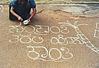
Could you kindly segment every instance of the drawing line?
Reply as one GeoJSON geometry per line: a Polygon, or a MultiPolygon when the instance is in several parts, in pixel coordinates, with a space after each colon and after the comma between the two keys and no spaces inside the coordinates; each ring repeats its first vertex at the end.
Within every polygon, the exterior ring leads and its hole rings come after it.
{"type": "MultiPolygon", "coordinates": [[[[99,49],[92,44],[89,40],[82,32],[79,28],[79,26],[78,28],[79,24],[77,25],[78,22],[76,21],[73,26],[71,23],[64,23],[68,26],[70,26],[74,28],[77,33],[77,34],[80,38],[83,43],[89,48],[96,53],[99,54],[99,49]],[[75,24],[76,24],[76,25],[75,26],[75,24]]],[[[83,25],[84,25],[84,24],[83,23],[83,25]]],[[[85,25],[86,25],[86,24],[85,23],[85,25]]]]}

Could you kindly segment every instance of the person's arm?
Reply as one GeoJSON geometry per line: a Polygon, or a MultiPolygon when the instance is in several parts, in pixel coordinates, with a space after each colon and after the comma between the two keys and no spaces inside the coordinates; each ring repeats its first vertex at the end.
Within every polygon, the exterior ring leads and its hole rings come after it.
{"type": "Polygon", "coordinates": [[[13,11],[13,7],[11,7],[10,12],[16,17],[18,17],[16,18],[20,21],[23,21],[23,19],[17,14],[13,11]]]}
{"type": "Polygon", "coordinates": [[[35,0],[29,0],[29,1],[31,8],[29,20],[33,19],[32,18],[36,13],[36,5],[35,0]]]}
{"type": "Polygon", "coordinates": [[[31,10],[31,14],[29,18],[30,21],[32,18],[36,13],[36,8],[32,8],[31,10]]]}

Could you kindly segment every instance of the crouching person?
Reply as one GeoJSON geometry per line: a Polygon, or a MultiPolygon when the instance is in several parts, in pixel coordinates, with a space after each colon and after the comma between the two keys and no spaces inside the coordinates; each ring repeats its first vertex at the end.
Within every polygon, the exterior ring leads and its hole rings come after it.
{"type": "MultiPolygon", "coordinates": [[[[26,23],[24,24],[29,24],[26,22],[30,22],[32,18],[36,13],[36,5],[34,0],[15,0],[11,1],[11,2],[9,6],[9,19],[13,21],[18,21],[26,23]]],[[[21,22],[21,24],[22,24],[22,23],[21,22]]]]}

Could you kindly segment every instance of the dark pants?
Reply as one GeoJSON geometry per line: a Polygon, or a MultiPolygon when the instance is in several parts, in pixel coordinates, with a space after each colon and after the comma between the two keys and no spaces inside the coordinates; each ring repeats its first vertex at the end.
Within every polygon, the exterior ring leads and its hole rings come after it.
{"type": "MultiPolygon", "coordinates": [[[[17,14],[23,18],[23,20],[25,20],[29,18],[30,16],[30,11],[31,9],[29,5],[25,6],[27,7],[22,7],[20,6],[16,7],[13,11],[17,14]]],[[[18,20],[17,17],[16,17],[10,12],[11,8],[11,5],[9,5],[9,19],[13,21],[17,21],[18,20]]]]}

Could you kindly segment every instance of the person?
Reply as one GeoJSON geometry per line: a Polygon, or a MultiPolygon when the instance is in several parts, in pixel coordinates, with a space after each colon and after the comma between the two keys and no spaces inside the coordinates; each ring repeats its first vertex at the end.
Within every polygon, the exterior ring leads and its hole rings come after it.
{"type": "Polygon", "coordinates": [[[36,5],[34,0],[14,0],[10,2],[9,9],[9,19],[13,21],[17,20],[23,22],[25,20],[31,20],[32,18],[36,13],[36,5]]]}

